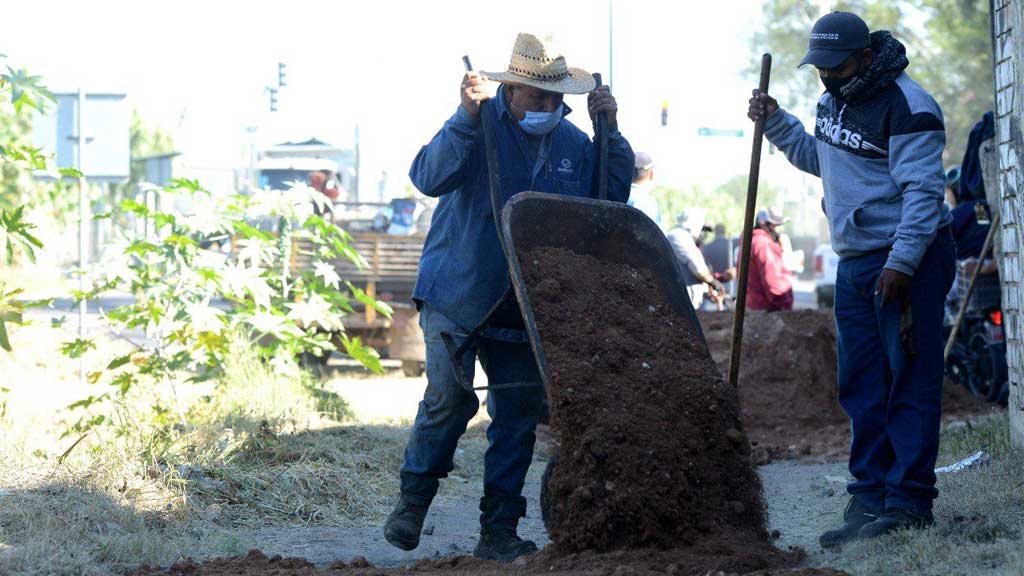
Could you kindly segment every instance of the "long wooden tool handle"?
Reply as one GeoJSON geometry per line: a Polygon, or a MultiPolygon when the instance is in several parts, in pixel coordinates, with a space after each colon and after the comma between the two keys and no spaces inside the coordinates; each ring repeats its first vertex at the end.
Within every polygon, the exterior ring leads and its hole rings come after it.
{"type": "Polygon", "coordinates": [[[971,298],[985,257],[994,243],[995,234],[1000,224],[1000,213],[996,213],[991,220],[990,229],[988,232],[979,256],[977,264],[970,280],[965,294],[961,295],[961,301],[958,313],[952,328],[944,350],[944,363],[950,354],[971,298]]]}
{"type": "MultiPolygon", "coordinates": [[[[739,264],[739,274],[735,307],[728,381],[735,388],[738,384],[738,377],[740,364],[743,328],[753,226],[756,205],[761,153],[765,120],[763,113],[755,124],[749,174],[741,252],[739,264]]],[[[760,94],[767,94],[769,85],[772,58],[769,53],[765,53],[762,58],[759,88],[760,94]]]]}
{"type": "MultiPolygon", "coordinates": [[[[598,114],[596,118],[596,136],[598,141],[599,151],[598,180],[598,199],[607,201],[608,191],[607,173],[608,155],[607,128],[607,116],[604,114],[598,114]]],[[[596,82],[595,88],[602,86],[602,78],[600,73],[594,73],[593,76],[596,82]]]]}

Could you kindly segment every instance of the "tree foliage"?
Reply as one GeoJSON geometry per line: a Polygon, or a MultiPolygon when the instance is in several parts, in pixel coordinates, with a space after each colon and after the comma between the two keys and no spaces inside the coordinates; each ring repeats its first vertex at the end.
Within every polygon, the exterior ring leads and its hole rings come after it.
{"type": "MultiPolygon", "coordinates": [[[[28,140],[31,126],[29,116],[32,110],[42,111],[54,96],[42,85],[39,77],[8,67],[6,73],[0,73],[0,251],[0,265],[12,265],[17,257],[22,256],[34,261],[36,249],[42,248],[42,243],[34,233],[35,226],[25,218],[25,191],[38,186],[31,179],[32,171],[47,171],[60,178],[61,172],[54,167],[52,159],[30,144],[28,140]]],[[[22,324],[24,310],[35,303],[18,300],[23,290],[11,289],[0,283],[0,348],[10,352],[12,348],[8,337],[7,324],[22,324]]]]}
{"type": "MultiPolygon", "coordinates": [[[[752,35],[751,46],[755,57],[766,51],[773,53],[772,86],[771,91],[783,106],[802,116],[813,113],[813,105],[823,90],[813,67],[796,68],[807,48],[808,35],[815,21],[829,10],[845,10],[860,14],[872,30],[888,30],[906,46],[911,64],[908,71],[937,101],[944,111],[947,133],[947,164],[959,164],[970,128],[993,106],[992,53],[988,3],[968,0],[841,0],[829,3],[811,3],[800,0],[765,0],[763,7],[763,27],[752,35]],[[923,28],[909,25],[923,19],[923,28]]],[[[760,58],[751,58],[758,63],[746,69],[752,84],[756,83],[760,58]]]]}
{"type": "Polygon", "coordinates": [[[169,153],[175,150],[172,136],[160,128],[149,124],[144,120],[137,110],[133,110],[130,131],[131,182],[141,182],[144,178],[144,168],[141,162],[137,162],[138,159],[150,156],[169,153]]]}
{"type": "Polygon", "coordinates": [[[981,118],[984,113],[994,108],[993,50],[991,36],[989,3],[970,0],[911,0],[927,17],[925,25],[928,41],[920,48],[922,64],[913,68],[915,77],[937,100],[944,112],[947,135],[948,164],[961,164],[970,130],[981,118]]]}
{"type": "MultiPolygon", "coordinates": [[[[740,174],[733,177],[713,190],[706,190],[699,185],[688,188],[677,188],[659,187],[655,189],[654,194],[664,221],[671,226],[683,210],[697,208],[706,210],[706,225],[724,224],[727,230],[736,235],[742,228],[745,207],[747,187],[747,175],[740,174]]],[[[758,191],[758,206],[768,206],[777,204],[784,194],[781,189],[761,182],[758,191]]]]}
{"type": "MultiPolygon", "coordinates": [[[[157,210],[130,198],[121,201],[114,211],[96,218],[149,219],[155,232],[134,225],[120,228],[122,236],[88,274],[90,288],[75,299],[95,299],[110,291],[133,293],[134,301],[104,313],[111,332],[140,331],[147,335],[134,352],[107,360],[106,369],[88,375],[91,382],[108,384],[107,390],[75,403],[73,408],[88,408],[95,403],[120,400],[139,382],[171,385],[180,378],[196,382],[220,376],[231,351],[241,346],[254,351],[275,370],[286,375],[297,375],[301,355],[322,356],[338,349],[373,371],[382,370],[377,353],[346,333],[341,319],[360,303],[390,317],[391,309],[339,277],[333,263],[342,258],[364,267],[366,263],[354,249],[349,235],[334,223],[314,213],[314,203],[324,210],[325,196],[300,182],[287,191],[263,190],[252,196],[240,194],[215,198],[196,181],[178,179],[159,192],[164,197],[182,196],[182,202],[172,204],[189,206],[187,214],[157,210]],[[301,245],[310,247],[314,269],[292,270],[295,240],[305,240],[301,245]]],[[[91,341],[66,342],[62,352],[71,359],[90,350],[91,341]]],[[[84,415],[69,432],[82,432],[97,422],[84,415]]]]}

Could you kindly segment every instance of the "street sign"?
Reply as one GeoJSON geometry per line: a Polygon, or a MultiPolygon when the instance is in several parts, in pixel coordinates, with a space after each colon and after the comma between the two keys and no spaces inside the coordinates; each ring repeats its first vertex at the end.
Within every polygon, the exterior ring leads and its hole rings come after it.
{"type": "Polygon", "coordinates": [[[79,99],[77,93],[56,93],[56,106],[51,105],[45,114],[36,117],[33,128],[33,142],[47,154],[53,154],[58,168],[79,168],[90,181],[119,181],[128,177],[130,172],[130,111],[124,94],[100,93],[87,93],[84,99],[84,142],[80,167],[78,154],[79,136],[78,131],[80,124],[78,114],[79,99]]]}
{"type": "Polygon", "coordinates": [[[698,136],[709,137],[727,137],[744,138],[744,131],[741,129],[719,129],[704,127],[700,127],[698,130],[698,136]]]}

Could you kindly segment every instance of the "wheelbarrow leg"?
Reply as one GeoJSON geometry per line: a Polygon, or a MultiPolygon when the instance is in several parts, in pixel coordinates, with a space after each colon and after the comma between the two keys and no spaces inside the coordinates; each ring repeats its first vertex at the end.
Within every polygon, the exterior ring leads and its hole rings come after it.
{"type": "Polygon", "coordinates": [[[486,386],[474,387],[472,373],[476,366],[471,364],[467,369],[464,365],[464,360],[467,353],[475,355],[477,346],[483,341],[488,339],[484,334],[492,318],[503,305],[516,298],[511,285],[502,297],[491,308],[480,323],[468,334],[461,334],[445,331],[440,332],[440,336],[446,348],[448,358],[451,368],[460,387],[470,392],[481,390],[493,390],[542,386],[542,382],[512,382],[486,386]],[[457,338],[462,340],[461,344],[457,343],[457,338]]]}

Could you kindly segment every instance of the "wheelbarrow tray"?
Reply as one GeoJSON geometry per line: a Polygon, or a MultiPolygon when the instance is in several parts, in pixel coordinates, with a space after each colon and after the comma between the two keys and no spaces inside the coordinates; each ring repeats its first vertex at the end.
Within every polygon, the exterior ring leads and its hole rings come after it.
{"type": "Polygon", "coordinates": [[[688,295],[681,265],[668,241],[657,225],[640,211],[623,203],[535,192],[522,192],[509,199],[502,211],[502,231],[507,250],[513,288],[521,309],[528,337],[539,367],[544,387],[548,390],[550,373],[530,300],[531,286],[527,285],[522,271],[526,254],[535,249],[545,247],[566,249],[578,254],[650,271],[669,304],[678,315],[689,321],[707,352],[706,341],[688,295]]]}

